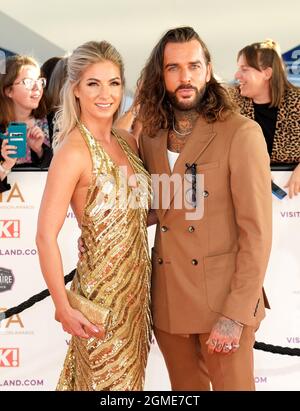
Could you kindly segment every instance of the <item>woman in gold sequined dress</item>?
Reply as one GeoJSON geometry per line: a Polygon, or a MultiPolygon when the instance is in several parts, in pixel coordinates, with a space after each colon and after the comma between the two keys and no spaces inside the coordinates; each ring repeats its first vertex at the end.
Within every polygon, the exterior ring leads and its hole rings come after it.
{"type": "Polygon", "coordinates": [[[150,203],[150,178],[137,154],[137,148],[134,138],[124,130],[115,130],[112,125],[122,98],[124,87],[124,70],[120,55],[108,42],[87,42],[75,50],[68,62],[68,78],[63,90],[63,102],[59,125],[59,133],[56,137],[56,150],[49,172],[39,215],[37,241],[41,268],[56,308],[56,319],[61,323],[64,330],[73,335],[57,388],[63,390],[142,390],[151,337],[150,298],[150,264],[147,239],[147,216],[150,203]],[[67,212],[70,203],[81,229],[81,235],[86,251],[78,263],[77,270],[71,287],[73,291],[96,303],[111,308],[111,320],[108,330],[89,322],[80,311],[73,309],[68,302],[63,279],[63,268],[57,238],[67,212]]]}

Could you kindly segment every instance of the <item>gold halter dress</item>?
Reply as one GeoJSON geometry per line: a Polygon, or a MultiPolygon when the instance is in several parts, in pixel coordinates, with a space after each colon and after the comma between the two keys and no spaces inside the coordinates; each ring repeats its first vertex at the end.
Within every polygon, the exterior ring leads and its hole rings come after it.
{"type": "Polygon", "coordinates": [[[132,150],[125,140],[113,130],[113,134],[128,158],[136,177],[137,188],[129,185],[126,176],[89,132],[81,123],[79,128],[91,154],[93,165],[93,175],[91,184],[88,190],[86,203],[82,220],[82,238],[86,250],[77,266],[77,272],[72,284],[71,289],[93,301],[110,308],[112,313],[112,320],[103,340],[95,338],[85,339],[77,337],[72,337],[61,375],[56,390],[94,391],[107,390],[142,390],[151,337],[150,288],[151,265],[148,251],[147,230],[146,222],[151,199],[151,186],[150,177],[144,168],[142,162],[132,150]]]}

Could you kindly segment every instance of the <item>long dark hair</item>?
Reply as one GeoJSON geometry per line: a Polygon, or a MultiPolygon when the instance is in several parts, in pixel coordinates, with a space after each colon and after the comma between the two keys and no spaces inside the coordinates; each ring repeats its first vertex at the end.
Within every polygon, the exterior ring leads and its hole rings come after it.
{"type": "MultiPolygon", "coordinates": [[[[207,66],[211,61],[211,57],[207,47],[192,27],[180,27],[167,31],[154,48],[144,68],[138,81],[138,91],[135,103],[139,108],[138,119],[143,123],[143,132],[152,137],[162,128],[166,129],[171,126],[173,118],[173,111],[166,94],[163,72],[163,65],[164,51],[167,43],[182,43],[197,40],[201,45],[207,66]]],[[[226,117],[228,113],[234,111],[235,107],[224,87],[216,80],[212,73],[211,78],[207,84],[204,95],[196,110],[203,115],[207,122],[213,122],[217,120],[222,120],[226,117]]]]}

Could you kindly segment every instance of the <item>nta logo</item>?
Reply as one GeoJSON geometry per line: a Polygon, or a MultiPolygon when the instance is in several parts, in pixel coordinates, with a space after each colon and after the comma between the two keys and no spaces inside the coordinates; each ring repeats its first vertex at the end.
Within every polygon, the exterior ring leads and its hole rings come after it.
{"type": "Polygon", "coordinates": [[[10,191],[4,193],[0,193],[0,202],[6,202],[8,203],[12,201],[12,199],[18,199],[22,202],[25,202],[24,198],[21,192],[17,183],[15,183],[12,187],[10,191]],[[7,199],[6,197],[7,194],[7,199]]]}
{"type": "MultiPolygon", "coordinates": [[[[0,323],[0,330],[3,329],[7,329],[12,326],[12,323],[20,328],[24,328],[24,325],[22,320],[20,314],[15,314],[9,317],[9,318],[1,320],[0,323]]],[[[0,313],[4,312],[8,309],[6,308],[0,307],[0,313]]]]}

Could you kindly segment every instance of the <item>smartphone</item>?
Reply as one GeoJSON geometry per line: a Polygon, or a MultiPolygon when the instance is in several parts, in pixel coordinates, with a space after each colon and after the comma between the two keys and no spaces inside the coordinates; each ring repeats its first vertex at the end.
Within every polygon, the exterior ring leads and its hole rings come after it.
{"type": "Polygon", "coordinates": [[[17,150],[16,154],[11,154],[10,157],[13,158],[22,158],[26,157],[26,143],[27,127],[26,123],[18,122],[10,122],[8,126],[8,132],[6,138],[8,139],[8,143],[9,145],[13,145],[17,147],[16,152],[17,150]]]}
{"type": "Polygon", "coordinates": [[[272,192],[275,196],[281,200],[282,199],[287,195],[287,192],[282,189],[272,181],[272,192]]]}

